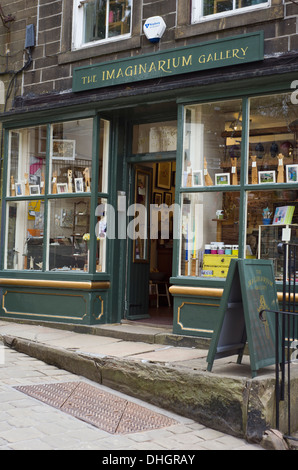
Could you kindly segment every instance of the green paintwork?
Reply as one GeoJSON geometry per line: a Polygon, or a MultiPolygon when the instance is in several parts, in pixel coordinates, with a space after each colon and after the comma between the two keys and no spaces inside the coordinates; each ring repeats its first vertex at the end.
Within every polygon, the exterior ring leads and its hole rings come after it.
{"type": "Polygon", "coordinates": [[[263,310],[278,311],[278,303],[272,261],[264,260],[232,260],[229,270],[223,295],[221,301],[219,312],[207,359],[209,372],[212,370],[213,360],[238,354],[238,364],[241,361],[246,342],[248,342],[252,374],[254,378],[260,368],[275,364],[275,342],[274,319],[270,314],[265,314],[266,322],[261,321],[258,314],[263,310]]]}
{"type": "Polygon", "coordinates": [[[262,31],[223,39],[219,41],[214,41],[197,44],[189,47],[178,48],[159,52],[158,54],[148,54],[137,57],[125,58],[127,59],[93,65],[74,69],[73,76],[73,92],[77,92],[151,79],[159,78],[188,73],[258,61],[264,59],[264,35],[262,31]]]}
{"type": "Polygon", "coordinates": [[[59,322],[63,322],[86,325],[107,323],[107,301],[108,291],[87,291],[59,289],[41,289],[21,287],[7,287],[3,286],[3,299],[0,311],[2,318],[10,318],[59,322]]]}

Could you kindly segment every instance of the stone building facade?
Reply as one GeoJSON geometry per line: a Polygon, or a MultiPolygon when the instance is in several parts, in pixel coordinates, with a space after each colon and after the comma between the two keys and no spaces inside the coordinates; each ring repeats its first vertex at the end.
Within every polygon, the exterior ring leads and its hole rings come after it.
{"type": "Polygon", "coordinates": [[[1,0],[2,20],[0,24],[0,79],[2,83],[1,121],[2,125],[1,150],[3,173],[0,283],[2,290],[1,316],[83,324],[118,323],[124,320],[153,320],[171,325],[176,334],[211,337],[219,315],[220,303],[232,259],[273,261],[273,274],[279,291],[283,265],[270,240],[280,238],[280,228],[266,220],[282,207],[295,207],[290,221],[293,238],[298,238],[298,193],[297,189],[298,139],[297,83],[298,79],[298,5],[295,1],[267,0],[1,0]],[[178,213],[165,215],[169,225],[167,236],[152,237],[147,230],[151,220],[147,215],[152,206],[176,207],[178,213]],[[151,25],[165,23],[165,30],[160,40],[149,41],[143,26],[152,18],[151,25]],[[128,236],[134,202],[144,207],[145,219],[135,224],[135,238],[128,236]],[[108,237],[107,228],[113,218],[114,230],[108,237]]]}

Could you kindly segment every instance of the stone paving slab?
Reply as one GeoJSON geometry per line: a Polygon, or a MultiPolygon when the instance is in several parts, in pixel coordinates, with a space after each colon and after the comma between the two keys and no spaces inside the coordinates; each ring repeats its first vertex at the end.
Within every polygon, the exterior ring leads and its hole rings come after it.
{"type": "MultiPolygon", "coordinates": [[[[146,459],[146,454],[155,455],[154,451],[164,451],[170,458],[178,449],[199,459],[197,451],[213,448],[220,450],[263,450],[260,446],[247,443],[244,439],[235,438],[220,432],[211,430],[189,418],[178,415],[115,391],[112,392],[107,388],[65,371],[62,375],[60,370],[41,361],[30,357],[9,348],[5,347],[5,363],[0,366],[0,450],[91,450],[110,451],[112,456],[114,451],[130,451],[136,458],[138,463],[139,455],[146,459]],[[154,412],[161,413],[177,423],[162,429],[134,433],[127,435],[113,435],[39,401],[27,396],[13,388],[17,385],[27,386],[37,383],[53,383],[75,382],[79,380],[112,394],[116,397],[120,397],[154,412]],[[21,378],[20,369],[27,370],[25,376],[21,378]],[[144,454],[137,454],[136,451],[148,451],[144,454]]],[[[102,464],[102,454],[97,453],[97,463],[102,464]]]]}
{"type": "Polygon", "coordinates": [[[3,321],[0,325],[0,335],[6,344],[18,351],[41,360],[69,372],[84,376],[88,379],[160,407],[196,420],[207,426],[241,438],[245,437],[259,441],[268,425],[270,428],[274,418],[274,367],[259,371],[258,376],[252,380],[248,356],[244,357],[242,365],[236,364],[237,356],[215,361],[212,372],[207,372],[206,358],[208,350],[194,347],[183,347],[166,345],[156,342],[160,338],[159,330],[146,327],[140,328],[125,324],[123,331],[119,325],[115,325],[116,335],[112,334],[114,326],[110,325],[103,329],[111,335],[88,335],[67,330],[61,330],[39,325],[10,323],[3,321]],[[145,330],[155,331],[153,343],[133,340],[128,342],[127,337],[144,338],[136,333],[145,330]],[[125,332],[121,337],[120,330],[125,332]]]}

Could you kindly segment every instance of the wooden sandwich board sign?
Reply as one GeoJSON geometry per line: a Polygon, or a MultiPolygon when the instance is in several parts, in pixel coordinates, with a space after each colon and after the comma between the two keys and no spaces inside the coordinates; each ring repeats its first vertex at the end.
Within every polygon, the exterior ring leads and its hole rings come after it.
{"type": "Polygon", "coordinates": [[[259,313],[263,310],[278,310],[278,302],[272,261],[266,260],[232,260],[230,266],[220,306],[219,319],[212,338],[207,358],[208,366],[207,370],[211,372],[214,360],[233,355],[238,355],[237,363],[241,364],[244,348],[247,341],[253,378],[260,368],[275,364],[275,314],[264,313],[265,322],[260,320],[259,313]]]}

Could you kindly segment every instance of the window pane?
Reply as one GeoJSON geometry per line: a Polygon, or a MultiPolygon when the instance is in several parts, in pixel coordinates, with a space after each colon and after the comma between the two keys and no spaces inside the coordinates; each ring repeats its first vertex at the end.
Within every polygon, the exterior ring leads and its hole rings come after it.
{"type": "Polygon", "coordinates": [[[187,276],[200,276],[206,278],[226,278],[230,260],[238,257],[239,221],[239,210],[240,192],[215,192],[203,193],[199,193],[185,194],[182,195],[181,243],[180,264],[180,275],[187,276]]]}
{"type": "Polygon", "coordinates": [[[298,244],[298,190],[294,186],[293,189],[272,191],[249,191],[247,195],[247,244],[248,250],[259,258],[273,260],[275,275],[278,280],[282,280],[283,272],[283,257],[278,250],[278,243],[282,242],[282,229],[285,228],[285,222],[290,223],[291,233],[291,241],[298,244]],[[292,210],[289,209],[290,217],[286,222],[277,214],[281,215],[287,210],[286,207],[292,207],[292,210]]]}
{"type": "Polygon", "coordinates": [[[234,100],[236,101],[219,102],[192,106],[185,108],[184,139],[184,165],[182,177],[182,187],[188,187],[239,184],[240,180],[241,154],[242,116],[242,100],[234,100]]]}
{"type": "Polygon", "coordinates": [[[44,194],[46,148],[46,143],[47,129],[45,125],[39,127],[33,127],[10,132],[9,147],[9,163],[7,193],[8,196],[18,196],[34,194],[44,194]]]}
{"type": "Polygon", "coordinates": [[[257,184],[276,182],[280,183],[285,182],[289,182],[294,183],[298,181],[297,177],[298,153],[297,141],[298,131],[298,106],[291,103],[291,94],[281,94],[260,97],[251,99],[250,104],[250,125],[249,152],[250,158],[248,172],[248,183],[257,184]]]}
{"type": "Polygon", "coordinates": [[[110,0],[109,5],[110,3],[109,18],[109,37],[112,37],[130,33],[131,15],[131,6],[132,0],[110,0]]]}
{"type": "Polygon", "coordinates": [[[248,7],[265,3],[267,3],[267,0],[236,0],[236,8],[241,8],[248,7]]]}
{"type": "Polygon", "coordinates": [[[95,214],[96,218],[96,272],[106,272],[106,261],[107,239],[107,220],[108,216],[107,211],[107,203],[106,199],[99,199],[95,214]]]}
{"type": "Polygon", "coordinates": [[[20,270],[25,269],[38,270],[42,270],[43,250],[44,216],[44,202],[36,199],[31,201],[25,201],[9,202],[7,205],[7,221],[6,236],[5,259],[5,269],[11,269],[20,270]]]}
{"type": "Polygon", "coordinates": [[[133,154],[141,154],[155,152],[176,151],[177,147],[177,121],[167,121],[163,122],[135,125],[133,128],[133,154]]]}
{"type": "Polygon", "coordinates": [[[51,200],[49,204],[48,224],[49,230],[48,263],[48,269],[52,271],[88,271],[88,259],[90,228],[90,198],[73,198],[62,198],[51,200]]]}
{"type": "Polygon", "coordinates": [[[52,125],[51,146],[51,179],[50,190],[51,194],[70,193],[90,192],[91,188],[92,145],[93,123],[93,119],[88,119],[54,124],[52,125]]]}
{"type": "Polygon", "coordinates": [[[99,192],[108,193],[108,167],[110,144],[110,122],[106,120],[101,119],[100,124],[100,137],[99,160],[99,184],[98,188],[99,192]]]}
{"type": "Polygon", "coordinates": [[[227,11],[233,10],[233,0],[205,0],[203,6],[203,16],[211,15],[212,14],[221,13],[227,11]]]}
{"type": "Polygon", "coordinates": [[[106,28],[107,6],[107,0],[95,0],[84,4],[84,42],[86,43],[97,40],[105,39],[106,35],[106,28]]]}
{"type": "Polygon", "coordinates": [[[84,41],[85,43],[114,37],[130,33],[131,25],[131,12],[132,0],[93,0],[95,1],[90,1],[84,5],[84,41]]]}

